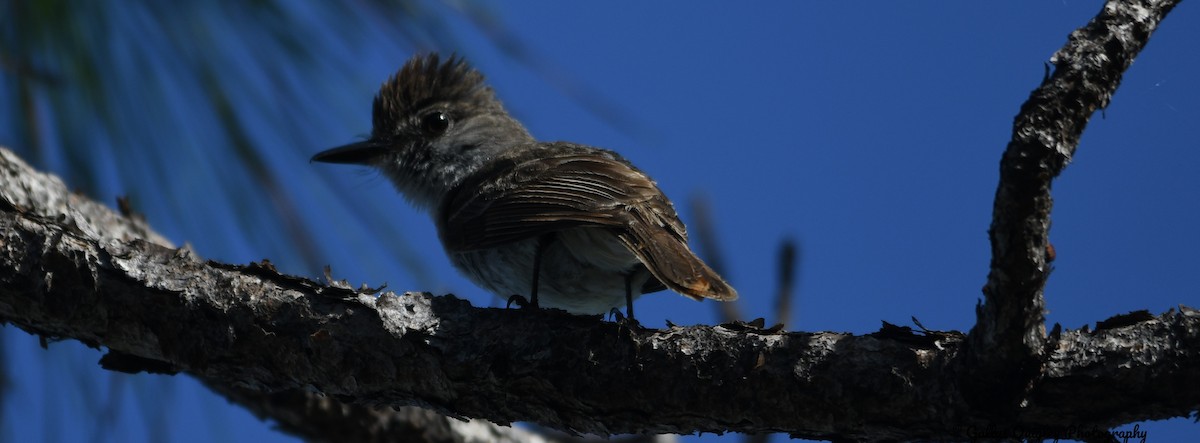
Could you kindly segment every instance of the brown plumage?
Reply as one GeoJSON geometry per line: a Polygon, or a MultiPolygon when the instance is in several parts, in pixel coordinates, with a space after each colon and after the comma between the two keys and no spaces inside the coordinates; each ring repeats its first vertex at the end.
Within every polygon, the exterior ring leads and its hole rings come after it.
{"type": "Polygon", "coordinates": [[[688,249],[686,230],[671,203],[651,179],[615,152],[562,142],[543,144],[538,149],[512,150],[469,177],[446,198],[440,211],[442,218],[441,238],[448,251],[464,251],[490,248],[571,228],[602,227],[617,237],[662,285],[690,297],[729,301],[737,298],[736,291],[688,249]]]}
{"type": "Polygon", "coordinates": [[[479,73],[454,56],[443,64],[437,55],[416,56],[382,86],[374,102],[372,135],[368,140],[318,153],[314,161],[371,165],[380,169],[411,202],[433,213],[439,236],[453,264],[476,283],[502,297],[527,295],[535,306],[540,298],[546,305],[578,313],[601,314],[623,303],[631,316],[633,298],[668,288],[695,299],[735,300],[737,292],[688,249],[686,231],[669,200],[649,177],[615,152],[566,142],[538,142],[505,109],[479,73]]]}

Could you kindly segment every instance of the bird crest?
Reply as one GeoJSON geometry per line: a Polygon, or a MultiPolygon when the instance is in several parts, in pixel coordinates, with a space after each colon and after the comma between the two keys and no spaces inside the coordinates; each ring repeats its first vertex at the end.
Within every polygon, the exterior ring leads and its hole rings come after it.
{"type": "Polygon", "coordinates": [[[439,102],[455,102],[487,106],[495,102],[493,90],[484,84],[484,76],[473,68],[462,58],[452,55],[443,63],[436,52],[422,56],[414,56],[399,71],[384,82],[374,100],[373,107],[374,127],[379,128],[388,128],[405,118],[430,105],[439,102]]]}

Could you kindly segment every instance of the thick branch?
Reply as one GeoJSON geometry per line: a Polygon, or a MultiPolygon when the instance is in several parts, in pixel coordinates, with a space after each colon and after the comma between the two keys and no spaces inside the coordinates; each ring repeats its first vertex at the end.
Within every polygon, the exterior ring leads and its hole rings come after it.
{"type": "MultiPolygon", "coordinates": [[[[0,212],[0,318],[41,335],[72,338],[107,347],[132,362],[187,371],[222,389],[270,393],[311,388],[343,401],[384,406],[418,405],[445,413],[499,422],[530,421],[554,428],[605,435],[629,432],[785,432],[811,438],[963,439],[989,427],[989,416],[965,403],[954,381],[953,363],[964,340],[959,333],[912,334],[902,330],[866,336],[831,333],[779,333],[736,325],[643,330],[554,311],[480,309],[454,298],[420,294],[367,296],[276,273],[267,265],[239,267],[197,260],[192,254],[140,240],[98,235],[106,227],[92,222],[123,219],[60,188],[46,199],[62,206],[47,209],[21,193],[37,177],[7,151],[1,151],[4,211],[0,212]]],[[[1200,402],[1200,391],[1179,384],[1170,392],[1149,380],[1194,380],[1200,376],[1200,315],[1186,310],[1095,334],[1071,331],[1056,341],[1046,376],[1034,384],[1032,400],[1012,425],[1037,427],[1041,432],[1068,434],[1067,424],[1103,429],[1130,421],[1186,415],[1200,402]],[[1139,402],[1096,402],[1091,393],[1109,393],[1117,386],[1139,402]]]]}
{"type": "Polygon", "coordinates": [[[1108,104],[1124,73],[1168,12],[1175,6],[1177,0],[1110,0],[1090,23],[1070,35],[1068,43],[1053,56],[1054,72],[1033,92],[1014,121],[1013,135],[1002,160],[990,234],[992,249],[991,271],[984,289],[985,300],[977,309],[978,321],[970,333],[962,372],[967,396],[976,405],[1010,413],[1025,399],[1041,369],[1045,337],[1043,289],[1050,271],[1047,254],[1052,199],[1050,194],[1051,182],[1069,162],[1091,114],[1108,104]]]}
{"type": "MultiPolygon", "coordinates": [[[[519,441],[551,441],[519,429],[499,426],[480,420],[461,421],[414,407],[394,409],[344,403],[305,389],[265,392],[240,387],[227,381],[215,382],[201,378],[210,388],[248,409],[260,418],[272,418],[286,432],[303,437],[306,441],[410,441],[414,442],[519,441]]],[[[100,204],[68,192],[60,179],[32,170],[7,150],[0,149],[0,209],[19,213],[38,222],[54,224],[61,230],[74,233],[101,244],[140,241],[169,246],[167,240],[149,228],[141,217],[119,215],[100,204]]],[[[176,371],[174,365],[135,355],[110,352],[100,363],[111,369],[176,371]]],[[[53,270],[48,270],[46,284],[53,281],[53,270]]],[[[83,340],[95,346],[98,342],[83,340]]]]}

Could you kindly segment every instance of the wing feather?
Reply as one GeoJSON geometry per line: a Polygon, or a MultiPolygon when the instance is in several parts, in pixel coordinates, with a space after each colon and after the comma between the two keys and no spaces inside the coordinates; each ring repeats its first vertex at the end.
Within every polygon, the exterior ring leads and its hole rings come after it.
{"type": "Polygon", "coordinates": [[[673,206],[649,177],[614,152],[565,143],[552,143],[529,149],[514,149],[510,155],[495,160],[461,184],[447,197],[439,211],[442,222],[440,232],[444,245],[451,250],[467,250],[489,248],[574,227],[609,228],[664,286],[688,296],[730,300],[737,298],[736,292],[688,249],[686,231],[673,206]]]}

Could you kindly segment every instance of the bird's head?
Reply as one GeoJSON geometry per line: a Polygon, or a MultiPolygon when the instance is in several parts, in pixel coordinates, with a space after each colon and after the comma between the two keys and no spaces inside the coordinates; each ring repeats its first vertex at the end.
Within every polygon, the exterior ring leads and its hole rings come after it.
{"type": "Polygon", "coordinates": [[[369,165],[382,171],[411,202],[426,209],[435,207],[448,191],[500,153],[533,140],[527,130],[507,113],[491,88],[484,83],[484,77],[460,58],[452,56],[444,62],[435,54],[415,56],[382,85],[373,102],[373,128],[369,139],[321,152],[312,157],[312,161],[369,165]]]}

